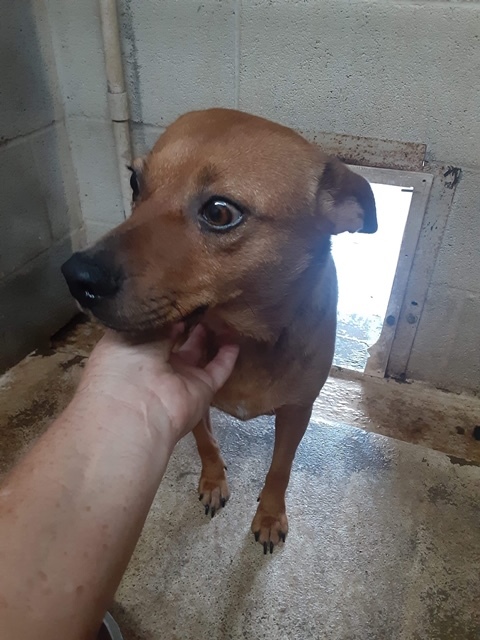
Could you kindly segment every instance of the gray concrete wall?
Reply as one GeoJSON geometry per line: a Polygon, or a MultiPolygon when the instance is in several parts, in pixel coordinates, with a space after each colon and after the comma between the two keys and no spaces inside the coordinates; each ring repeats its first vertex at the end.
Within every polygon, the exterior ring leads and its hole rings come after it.
{"type": "MultiPolygon", "coordinates": [[[[455,199],[430,286],[426,308],[420,322],[407,375],[447,388],[480,391],[480,262],[477,244],[480,231],[480,127],[477,119],[480,107],[480,6],[477,1],[353,0],[154,0],[119,0],[136,151],[141,154],[174,118],[185,111],[215,105],[237,107],[276,119],[299,129],[426,143],[430,160],[461,166],[464,171],[455,199]]],[[[121,202],[105,96],[105,82],[97,0],[65,4],[58,0],[48,0],[60,77],[65,94],[70,138],[85,219],[92,237],[121,219],[121,202]]]]}
{"type": "Polygon", "coordinates": [[[82,213],[89,241],[100,236],[124,219],[118,168],[116,162],[114,138],[107,103],[107,87],[98,0],[87,0],[66,3],[62,0],[45,0],[47,4],[59,80],[65,111],[71,151],[79,191],[82,213]]]}
{"type": "Polygon", "coordinates": [[[15,2],[0,0],[0,58],[2,62],[2,74],[0,80],[0,178],[1,192],[0,219],[0,369],[5,369],[36,347],[57,330],[71,317],[74,308],[59,269],[60,264],[82,237],[81,214],[57,79],[46,9],[42,1],[15,2]]]}

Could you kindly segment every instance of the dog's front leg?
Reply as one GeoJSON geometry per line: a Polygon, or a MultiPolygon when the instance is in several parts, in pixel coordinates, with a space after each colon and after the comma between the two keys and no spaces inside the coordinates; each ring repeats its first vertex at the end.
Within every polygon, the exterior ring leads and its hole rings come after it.
{"type": "Polygon", "coordinates": [[[205,508],[205,514],[210,513],[212,518],[221,507],[224,507],[230,495],[227,480],[225,463],[221,455],[219,446],[213,434],[211,424],[209,411],[206,415],[194,429],[193,432],[202,464],[202,469],[198,488],[199,498],[205,508]]]}
{"type": "Polygon", "coordinates": [[[257,511],[252,523],[252,531],[256,538],[263,546],[265,554],[269,550],[272,554],[274,546],[285,539],[288,532],[288,523],[285,504],[285,494],[289,481],[292,464],[298,446],[308,425],[312,410],[311,406],[284,406],[276,411],[275,432],[275,443],[271,465],[267,475],[264,487],[260,495],[257,511]]]}

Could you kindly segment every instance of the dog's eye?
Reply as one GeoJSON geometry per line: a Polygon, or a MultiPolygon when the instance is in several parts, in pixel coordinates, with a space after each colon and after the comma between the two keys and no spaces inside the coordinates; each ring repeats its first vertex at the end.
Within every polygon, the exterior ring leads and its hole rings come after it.
{"type": "Polygon", "coordinates": [[[134,203],[139,198],[140,194],[140,189],[138,177],[136,172],[134,168],[129,166],[128,165],[128,169],[131,171],[130,182],[130,186],[132,190],[133,198],[134,203]]]}
{"type": "Polygon", "coordinates": [[[219,198],[212,198],[201,209],[200,214],[203,221],[207,223],[210,228],[217,230],[227,230],[233,228],[242,221],[243,215],[239,208],[231,203],[219,198]]]}

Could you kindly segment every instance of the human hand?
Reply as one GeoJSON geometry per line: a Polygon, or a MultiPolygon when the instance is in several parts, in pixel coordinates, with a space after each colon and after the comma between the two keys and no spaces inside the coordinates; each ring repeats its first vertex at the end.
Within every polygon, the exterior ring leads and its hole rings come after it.
{"type": "Polygon", "coordinates": [[[87,364],[78,390],[79,394],[94,392],[112,398],[120,411],[131,411],[143,414],[149,428],[167,429],[175,442],[191,430],[205,414],[214,395],[227,380],[233,369],[238,353],[237,345],[225,345],[220,348],[215,358],[204,367],[199,366],[205,341],[205,330],[200,324],[195,328],[183,346],[177,352],[172,353],[173,344],[184,327],[177,325],[168,338],[156,342],[133,344],[120,334],[108,331],[95,348],[87,364]]]}

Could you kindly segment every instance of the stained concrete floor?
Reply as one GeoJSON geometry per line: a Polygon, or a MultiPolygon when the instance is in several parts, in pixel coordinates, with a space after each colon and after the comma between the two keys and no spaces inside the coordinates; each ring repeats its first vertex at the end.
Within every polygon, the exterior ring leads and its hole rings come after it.
{"type": "MultiPolygon", "coordinates": [[[[192,437],[187,438],[178,445],[149,515],[143,533],[111,609],[127,640],[319,639],[334,640],[480,640],[480,506],[480,443],[473,438],[473,428],[480,424],[480,400],[447,394],[418,385],[331,377],[315,406],[311,424],[297,454],[287,498],[291,532],[284,547],[265,557],[249,531],[259,491],[268,466],[273,440],[273,421],[266,417],[243,424],[217,412],[212,419],[228,466],[232,497],[226,508],[212,520],[204,515],[195,493],[199,464],[192,437]]],[[[50,347],[27,358],[0,379],[0,473],[4,473],[61,410],[72,394],[81,368],[99,333],[88,324],[79,324],[56,338],[50,347]]]]}

